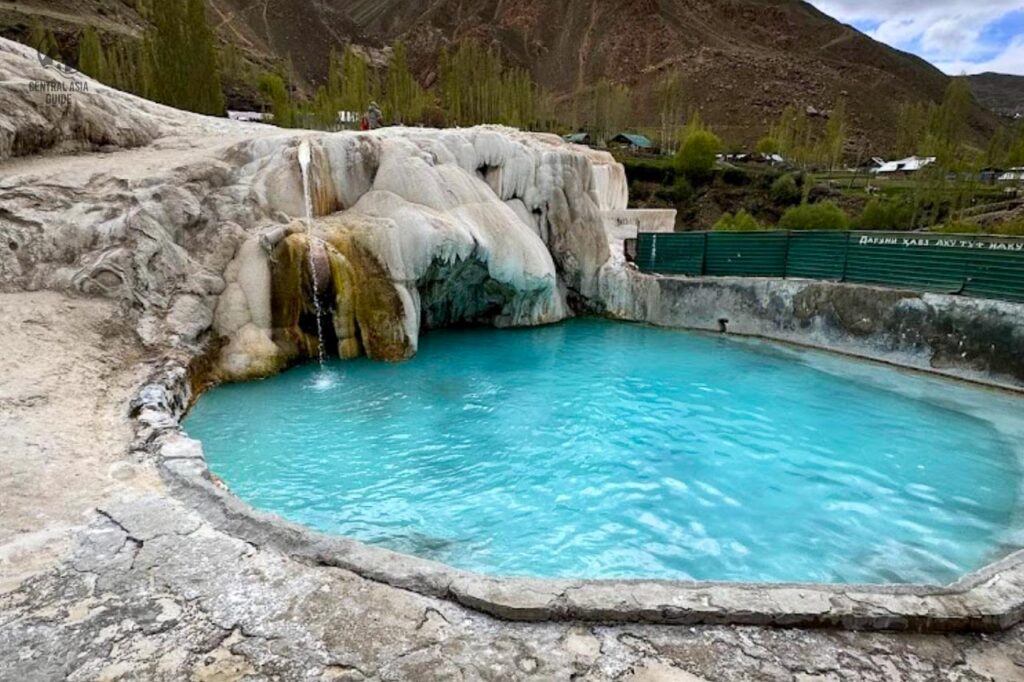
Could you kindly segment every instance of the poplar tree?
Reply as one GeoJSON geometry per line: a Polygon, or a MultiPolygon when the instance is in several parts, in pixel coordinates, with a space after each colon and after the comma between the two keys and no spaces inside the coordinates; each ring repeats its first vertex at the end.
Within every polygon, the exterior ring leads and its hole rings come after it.
{"type": "Polygon", "coordinates": [[[400,41],[393,45],[387,73],[384,107],[385,115],[394,122],[409,124],[419,121],[429,101],[428,96],[412,74],[408,66],[406,46],[400,41]]]}
{"type": "Polygon", "coordinates": [[[661,141],[662,148],[666,151],[673,152],[679,136],[678,131],[683,112],[682,74],[677,67],[673,67],[659,77],[655,87],[655,95],[659,112],[661,141]]]}
{"type": "Polygon", "coordinates": [[[281,76],[272,72],[267,72],[260,76],[258,84],[259,89],[266,99],[270,101],[274,124],[280,127],[288,128],[295,124],[296,112],[290,96],[289,89],[281,76]]]}
{"type": "Polygon", "coordinates": [[[991,167],[998,167],[1004,164],[1009,155],[1011,142],[1007,128],[1003,125],[999,125],[990,140],[986,150],[985,159],[985,163],[991,167]]]}
{"type": "Polygon", "coordinates": [[[894,152],[896,156],[905,157],[920,153],[923,149],[923,145],[928,123],[929,115],[928,107],[924,103],[918,102],[904,102],[898,107],[896,136],[894,152]]]}
{"type": "Polygon", "coordinates": [[[80,37],[79,46],[78,69],[83,73],[103,83],[111,84],[104,50],[96,30],[90,26],[83,31],[80,37]]]}
{"type": "Polygon", "coordinates": [[[439,61],[439,84],[440,100],[449,120],[458,125],[472,125],[484,123],[500,123],[522,128],[531,128],[537,125],[540,95],[529,72],[521,68],[506,68],[497,52],[480,46],[472,41],[462,41],[453,52],[447,49],[442,50],[439,61]]]}
{"type": "Polygon", "coordinates": [[[204,0],[161,0],[150,5],[148,11],[152,26],[146,37],[145,45],[147,68],[151,69],[151,86],[153,98],[165,104],[201,113],[218,115],[223,113],[224,102],[213,33],[208,24],[204,0]]]}
{"type": "Polygon", "coordinates": [[[970,165],[970,151],[966,144],[969,117],[972,101],[972,94],[966,78],[953,78],[947,88],[942,104],[931,109],[925,143],[926,153],[936,157],[940,168],[948,170],[965,168],[970,165]]]}
{"type": "Polygon", "coordinates": [[[321,113],[317,116],[325,121],[330,110],[330,124],[333,125],[337,112],[344,111],[357,113],[365,112],[370,102],[377,98],[377,85],[375,75],[364,57],[350,44],[339,58],[338,52],[332,50],[329,63],[327,83],[317,94],[314,101],[314,108],[321,113]]]}
{"type": "Polygon", "coordinates": [[[831,113],[825,131],[823,142],[823,157],[826,161],[830,172],[841,164],[847,140],[847,116],[845,99],[841,99],[831,113]]]}
{"type": "Polygon", "coordinates": [[[37,18],[33,18],[30,30],[29,39],[29,44],[39,52],[54,59],[60,59],[60,53],[58,44],[52,30],[48,29],[44,29],[37,18]]]}
{"type": "Polygon", "coordinates": [[[1011,135],[1011,140],[1009,143],[1006,158],[1006,162],[1012,166],[1024,166],[1024,121],[1020,121],[1016,124],[1015,129],[1011,135]]]}
{"type": "Polygon", "coordinates": [[[603,79],[596,84],[590,91],[582,94],[582,106],[578,106],[579,114],[585,126],[602,142],[619,132],[626,124],[630,115],[632,106],[632,95],[628,87],[603,79]]]}

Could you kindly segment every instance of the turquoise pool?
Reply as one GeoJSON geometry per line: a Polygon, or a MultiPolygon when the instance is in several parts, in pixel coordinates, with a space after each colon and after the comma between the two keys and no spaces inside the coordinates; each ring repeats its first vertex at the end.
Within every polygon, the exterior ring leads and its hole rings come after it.
{"type": "Polygon", "coordinates": [[[307,526],[487,574],[553,577],[867,583],[947,583],[1021,545],[1020,488],[1024,404],[1015,397],[855,360],[764,343],[596,320],[580,320],[542,329],[445,331],[424,335],[417,358],[399,365],[359,361],[303,366],[266,381],[218,387],[200,399],[184,423],[189,434],[202,440],[211,469],[244,501],[307,526]]]}

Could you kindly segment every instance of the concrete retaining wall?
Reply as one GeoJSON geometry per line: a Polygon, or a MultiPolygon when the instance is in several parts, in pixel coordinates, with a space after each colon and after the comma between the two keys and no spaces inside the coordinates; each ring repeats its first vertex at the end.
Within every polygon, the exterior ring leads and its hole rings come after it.
{"type": "Polygon", "coordinates": [[[695,278],[646,275],[631,271],[617,282],[618,294],[612,298],[609,312],[619,318],[665,326],[761,337],[830,350],[1006,388],[1024,391],[1024,304],[821,281],[744,278],[695,278]]]}

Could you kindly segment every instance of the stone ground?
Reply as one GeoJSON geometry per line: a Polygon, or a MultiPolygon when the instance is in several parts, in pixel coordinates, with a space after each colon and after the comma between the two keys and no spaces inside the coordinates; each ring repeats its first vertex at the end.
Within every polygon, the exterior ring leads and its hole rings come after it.
{"type": "Polygon", "coordinates": [[[308,564],[222,533],[170,496],[147,463],[128,460],[127,399],[141,378],[138,353],[110,304],[49,294],[0,294],[0,680],[571,680],[676,681],[783,680],[1024,680],[1024,628],[996,635],[921,635],[717,627],[598,626],[568,623],[516,624],[503,622],[446,602],[375,583],[340,569],[308,564]]]}

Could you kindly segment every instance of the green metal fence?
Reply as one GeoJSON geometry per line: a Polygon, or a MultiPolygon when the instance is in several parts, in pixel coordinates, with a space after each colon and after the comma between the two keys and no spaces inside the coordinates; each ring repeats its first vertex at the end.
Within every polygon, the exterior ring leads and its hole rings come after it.
{"type": "Polygon", "coordinates": [[[1019,301],[1024,301],[1024,238],[907,233],[796,231],[768,231],[743,233],[717,232],[661,233],[641,233],[637,239],[636,260],[641,271],[696,276],[745,276],[807,278],[882,285],[1019,301]]]}

